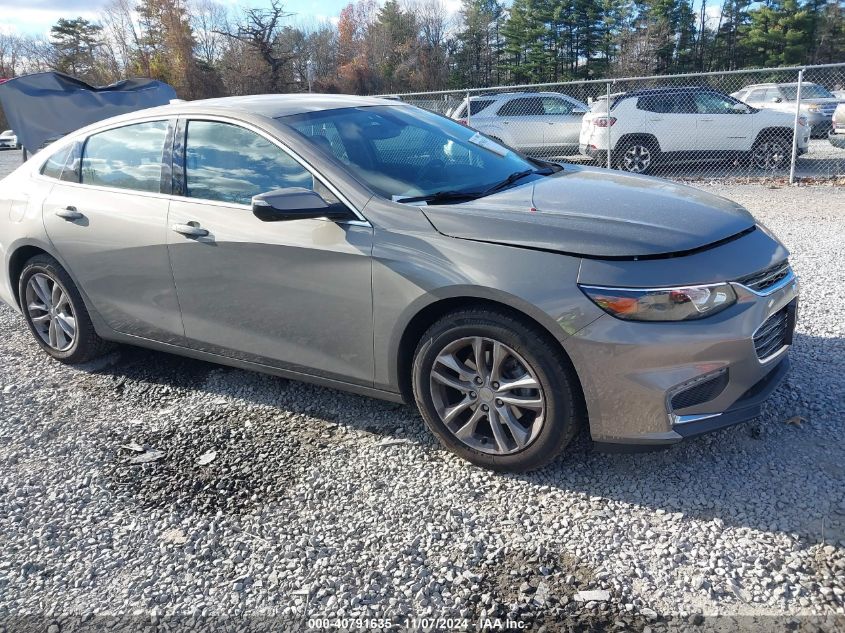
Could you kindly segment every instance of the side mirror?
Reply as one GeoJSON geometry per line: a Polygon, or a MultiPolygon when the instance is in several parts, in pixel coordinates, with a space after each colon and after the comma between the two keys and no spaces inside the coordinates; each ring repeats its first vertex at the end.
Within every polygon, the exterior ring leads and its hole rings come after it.
{"type": "Polygon", "coordinates": [[[254,215],[262,221],[268,222],[323,218],[334,220],[350,219],[351,215],[343,205],[331,205],[316,192],[299,186],[275,190],[257,195],[252,198],[252,207],[254,215]]]}
{"type": "Polygon", "coordinates": [[[750,111],[749,107],[745,104],[741,103],[737,103],[732,106],[733,111],[740,114],[748,114],[750,111]]]}
{"type": "Polygon", "coordinates": [[[777,96],[773,97],[769,100],[773,103],[780,103],[782,102],[782,98],[777,96]]]}

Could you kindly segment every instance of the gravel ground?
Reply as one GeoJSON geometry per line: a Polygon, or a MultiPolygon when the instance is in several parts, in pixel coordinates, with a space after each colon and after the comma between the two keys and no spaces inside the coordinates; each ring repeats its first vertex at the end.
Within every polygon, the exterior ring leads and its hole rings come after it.
{"type": "Polygon", "coordinates": [[[830,186],[778,188],[710,184],[705,188],[743,203],[784,240],[803,282],[802,301],[791,374],[757,420],[656,453],[631,455],[596,454],[583,436],[551,467],[523,476],[493,474],[469,465],[437,446],[413,408],[238,370],[127,347],[86,366],[68,367],[47,359],[30,338],[21,318],[9,308],[0,308],[0,617],[13,630],[21,615],[53,618],[69,631],[68,614],[164,615],[168,614],[274,616],[286,623],[305,616],[384,618],[403,625],[406,617],[465,617],[473,630],[487,618],[507,618],[531,628],[586,630],[726,626],[719,631],[774,626],[773,616],[829,616],[816,630],[845,629],[845,322],[839,310],[845,278],[845,190],[830,186]]]}

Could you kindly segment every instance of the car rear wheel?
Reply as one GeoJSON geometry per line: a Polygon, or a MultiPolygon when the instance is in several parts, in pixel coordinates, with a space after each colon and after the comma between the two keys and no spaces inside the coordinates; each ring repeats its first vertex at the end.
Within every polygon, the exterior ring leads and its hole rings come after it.
{"type": "Polygon", "coordinates": [[[451,313],[434,324],[424,335],[417,349],[413,367],[413,385],[415,399],[427,425],[447,448],[471,462],[494,470],[523,471],[541,467],[556,457],[575,435],[583,417],[576,377],[554,342],[512,316],[490,310],[480,309],[451,313]]]}
{"type": "Polygon", "coordinates": [[[79,292],[67,273],[55,259],[46,255],[38,255],[29,260],[25,266],[19,281],[19,300],[24,317],[36,341],[52,357],[69,364],[85,362],[99,355],[108,349],[109,345],[96,334],[79,292]]]}
{"type": "Polygon", "coordinates": [[[647,141],[638,139],[626,142],[623,147],[619,150],[618,156],[617,167],[621,170],[637,174],[645,174],[652,170],[658,153],[652,144],[647,141]]]}

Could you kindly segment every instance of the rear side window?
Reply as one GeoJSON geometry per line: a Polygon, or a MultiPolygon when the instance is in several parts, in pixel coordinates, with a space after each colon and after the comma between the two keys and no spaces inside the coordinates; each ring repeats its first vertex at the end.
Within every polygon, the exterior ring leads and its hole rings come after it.
{"type": "Polygon", "coordinates": [[[512,99],[500,107],[497,114],[503,116],[528,116],[541,115],[545,114],[542,100],[538,97],[524,97],[522,98],[516,98],[512,99]]]}
{"type": "Polygon", "coordinates": [[[694,110],[689,94],[680,94],[661,94],[639,97],[637,101],[637,108],[645,111],[657,113],[692,113],[694,110]]]}
{"type": "Polygon", "coordinates": [[[163,149],[168,125],[167,121],[156,121],[130,125],[106,131],[89,137],[83,151],[81,169],[81,182],[85,184],[151,192],[160,192],[160,186],[163,149]]]}
{"type": "MultiPolygon", "coordinates": [[[[470,102],[470,116],[477,114],[488,108],[495,101],[492,99],[472,99],[470,102]]],[[[467,106],[465,104],[460,107],[458,118],[466,118],[467,114],[467,106]]]]}
{"type": "Polygon", "coordinates": [[[196,120],[188,122],[185,155],[186,196],[190,197],[249,205],[253,196],[277,189],[295,187],[314,188],[314,179],[311,173],[280,148],[255,132],[229,123],[196,120]]]}
{"type": "Polygon", "coordinates": [[[59,179],[61,178],[64,167],[68,160],[72,145],[68,145],[51,155],[42,167],[40,173],[45,176],[50,178],[59,179]]]}

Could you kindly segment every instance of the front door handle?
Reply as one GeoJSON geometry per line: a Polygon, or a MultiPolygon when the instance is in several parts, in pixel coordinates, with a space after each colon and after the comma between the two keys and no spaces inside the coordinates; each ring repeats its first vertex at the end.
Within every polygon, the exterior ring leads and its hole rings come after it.
{"type": "Polygon", "coordinates": [[[209,231],[193,224],[183,224],[178,223],[171,225],[171,229],[176,232],[189,237],[204,237],[208,235],[209,231]]]}
{"type": "Polygon", "coordinates": [[[67,206],[66,208],[57,210],[55,213],[55,215],[68,221],[73,221],[78,220],[84,217],[74,206],[67,206]]]}

